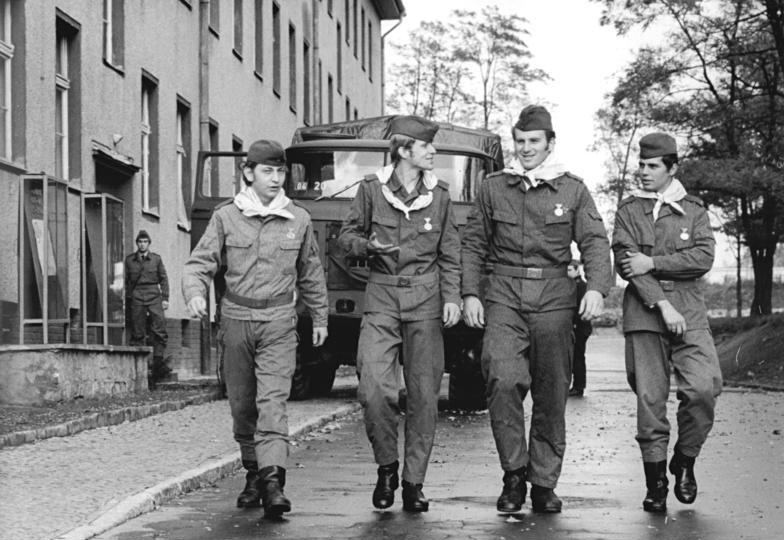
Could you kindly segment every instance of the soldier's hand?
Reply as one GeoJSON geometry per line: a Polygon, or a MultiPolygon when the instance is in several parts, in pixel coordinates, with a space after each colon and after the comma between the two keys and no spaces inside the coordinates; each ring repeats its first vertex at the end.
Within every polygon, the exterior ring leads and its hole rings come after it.
{"type": "Polygon", "coordinates": [[[382,243],[378,241],[376,233],[372,233],[369,238],[368,243],[368,252],[375,254],[381,253],[382,254],[387,254],[401,250],[400,247],[395,245],[391,243],[387,244],[382,243]]]}
{"type": "Polygon", "coordinates": [[[602,314],[604,301],[602,294],[600,292],[592,290],[587,290],[581,301],[578,312],[582,320],[589,321],[602,314]]]}
{"type": "Polygon", "coordinates": [[[482,304],[478,297],[472,295],[464,296],[463,315],[464,321],[469,327],[478,328],[483,328],[485,325],[484,309],[482,304]]]}
{"type": "Polygon", "coordinates": [[[461,312],[460,308],[457,304],[453,303],[445,303],[443,307],[443,314],[442,319],[445,328],[453,327],[460,319],[461,312]]]}
{"type": "Polygon", "coordinates": [[[621,260],[621,265],[623,277],[627,278],[643,275],[650,272],[654,269],[653,259],[643,253],[626,251],[626,258],[621,260]]]}
{"type": "Polygon", "coordinates": [[[668,300],[663,300],[658,302],[657,302],[662,318],[668,330],[676,335],[682,335],[686,330],[686,323],[685,319],[672,305],[668,300]]]}
{"type": "Polygon", "coordinates": [[[314,347],[319,347],[323,345],[325,341],[328,336],[328,332],[327,327],[314,327],[312,334],[312,342],[314,347]]]}
{"type": "Polygon", "coordinates": [[[187,307],[190,313],[197,318],[201,318],[207,315],[207,306],[206,301],[203,297],[199,296],[195,296],[188,302],[187,307]]]}
{"type": "Polygon", "coordinates": [[[163,310],[167,310],[169,306],[169,302],[165,300],[163,301],[162,302],[162,306],[163,310]]]}

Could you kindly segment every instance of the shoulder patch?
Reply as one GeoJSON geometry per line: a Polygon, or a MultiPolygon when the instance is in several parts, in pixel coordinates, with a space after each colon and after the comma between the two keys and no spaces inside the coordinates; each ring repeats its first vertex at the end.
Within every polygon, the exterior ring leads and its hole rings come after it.
{"type": "Polygon", "coordinates": [[[580,177],[568,171],[564,173],[564,176],[568,177],[572,179],[581,182],[579,183],[584,183],[584,180],[580,177]]]}
{"type": "Polygon", "coordinates": [[[705,205],[704,201],[700,198],[696,196],[689,194],[688,194],[683,198],[701,207],[705,207],[705,205]]]}

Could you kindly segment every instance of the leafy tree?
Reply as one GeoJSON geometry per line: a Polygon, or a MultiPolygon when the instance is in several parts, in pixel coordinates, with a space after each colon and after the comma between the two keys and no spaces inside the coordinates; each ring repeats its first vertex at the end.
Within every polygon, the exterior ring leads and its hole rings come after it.
{"type": "Polygon", "coordinates": [[[604,4],[603,23],[613,25],[620,34],[637,27],[648,27],[656,21],[667,21],[674,29],[661,47],[640,50],[632,70],[626,72],[613,95],[629,108],[640,104],[646,126],[673,132],[687,142],[680,175],[682,181],[699,192],[708,203],[722,210],[727,219],[724,228],[729,235],[738,230],[749,249],[755,274],[755,289],[751,309],[752,315],[771,313],[772,270],[775,251],[784,234],[784,220],[779,215],[784,204],[784,165],[780,157],[784,148],[784,68],[776,34],[781,32],[781,0],[721,0],[710,2],[695,0],[628,0],[622,3],[611,0],[595,0],[604,4]],[[638,78],[651,84],[641,92],[624,93],[623,88],[639,88],[638,78]]]}

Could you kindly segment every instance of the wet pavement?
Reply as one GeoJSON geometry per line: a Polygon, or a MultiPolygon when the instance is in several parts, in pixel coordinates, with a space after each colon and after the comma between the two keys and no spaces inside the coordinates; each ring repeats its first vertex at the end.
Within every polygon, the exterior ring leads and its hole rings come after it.
{"type": "MultiPolygon", "coordinates": [[[[564,513],[555,515],[533,514],[528,503],[518,515],[504,516],[495,512],[495,501],[500,491],[501,475],[486,413],[464,414],[442,410],[425,491],[431,500],[430,511],[422,514],[403,513],[399,499],[390,511],[376,511],[369,502],[375,479],[375,467],[359,414],[330,424],[299,441],[292,449],[286,490],[294,510],[280,521],[265,520],[261,510],[238,510],[234,503],[245,479],[240,473],[182,497],[96,537],[103,540],[132,540],[150,538],[173,540],[269,538],[308,539],[332,538],[365,539],[498,539],[521,538],[554,539],[741,539],[772,540],[784,537],[784,393],[727,389],[720,399],[714,429],[696,466],[700,492],[695,505],[682,505],[670,494],[667,515],[651,515],[640,509],[645,490],[639,451],[635,439],[635,400],[624,381],[622,337],[597,336],[588,341],[588,389],[584,398],[570,398],[567,415],[568,448],[557,492],[564,502],[564,513]]],[[[669,410],[674,423],[675,400],[672,393],[669,410]]]]}

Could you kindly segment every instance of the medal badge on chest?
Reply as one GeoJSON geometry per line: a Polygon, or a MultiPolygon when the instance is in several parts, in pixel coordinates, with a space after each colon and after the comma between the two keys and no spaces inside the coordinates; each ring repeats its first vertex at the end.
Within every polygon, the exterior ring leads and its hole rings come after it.
{"type": "Polygon", "coordinates": [[[559,203],[558,202],[555,206],[554,215],[559,217],[563,215],[564,211],[563,204],[559,203]]]}
{"type": "Polygon", "coordinates": [[[296,235],[293,227],[290,227],[287,232],[286,237],[288,239],[295,239],[296,235]]]}
{"type": "Polygon", "coordinates": [[[686,240],[690,239],[689,238],[688,228],[681,228],[680,239],[685,241],[686,240]]]}
{"type": "Polygon", "coordinates": [[[432,230],[433,227],[431,223],[431,218],[427,217],[424,218],[425,221],[424,228],[427,232],[428,231],[432,230]]]}

